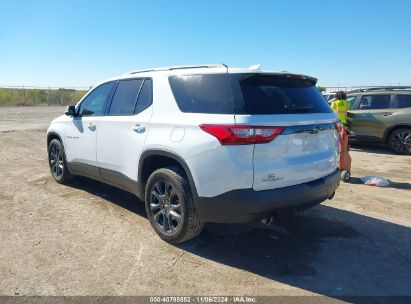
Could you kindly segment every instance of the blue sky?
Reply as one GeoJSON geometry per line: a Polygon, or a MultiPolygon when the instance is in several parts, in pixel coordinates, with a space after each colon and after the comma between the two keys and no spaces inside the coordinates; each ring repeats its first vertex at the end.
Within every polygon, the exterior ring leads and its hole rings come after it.
{"type": "Polygon", "coordinates": [[[281,70],[309,74],[319,78],[319,85],[366,85],[411,84],[411,0],[389,0],[299,1],[295,0],[281,1],[247,0],[221,1],[164,1],[71,1],[33,1],[5,0],[0,5],[0,85],[77,86],[89,86],[101,80],[130,70],[172,65],[224,62],[230,66],[244,67],[260,63],[264,69],[281,70]]]}

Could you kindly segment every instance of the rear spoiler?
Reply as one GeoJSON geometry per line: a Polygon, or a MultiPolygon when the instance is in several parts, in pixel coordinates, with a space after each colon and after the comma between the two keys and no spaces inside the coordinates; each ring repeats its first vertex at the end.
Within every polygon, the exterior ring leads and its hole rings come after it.
{"type": "Polygon", "coordinates": [[[303,75],[299,74],[285,73],[257,73],[253,74],[250,74],[243,78],[242,81],[253,82],[254,78],[258,82],[265,81],[269,83],[275,80],[279,81],[280,80],[286,78],[284,79],[297,80],[301,80],[303,84],[307,87],[311,86],[315,86],[318,80],[317,78],[310,76],[303,75]]]}

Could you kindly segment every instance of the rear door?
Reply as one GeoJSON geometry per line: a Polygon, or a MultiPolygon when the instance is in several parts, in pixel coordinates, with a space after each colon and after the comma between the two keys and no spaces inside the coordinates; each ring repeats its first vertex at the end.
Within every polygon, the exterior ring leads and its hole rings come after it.
{"type": "Polygon", "coordinates": [[[266,126],[278,126],[284,128],[281,134],[269,143],[256,144],[254,150],[254,176],[253,189],[261,190],[284,187],[303,183],[323,177],[335,171],[337,167],[338,149],[338,136],[334,126],[336,120],[336,116],[315,86],[315,80],[302,76],[292,75],[247,74],[237,76],[232,83],[236,97],[236,124],[243,125],[266,126]]]}
{"type": "Polygon", "coordinates": [[[149,128],[148,124],[150,120],[152,112],[152,80],[148,78],[141,78],[139,79],[129,79],[119,81],[110,104],[107,115],[99,121],[99,129],[97,137],[97,159],[103,179],[110,183],[132,191],[136,191],[136,187],[138,162],[149,128]]]}
{"type": "MultiPolygon", "coordinates": [[[[411,93],[397,93],[393,95],[391,104],[391,108],[396,109],[400,109],[411,108],[411,93]]],[[[411,121],[407,121],[408,123],[411,121]]]]}
{"type": "Polygon", "coordinates": [[[384,138],[384,134],[387,125],[393,125],[396,120],[397,109],[391,107],[391,94],[370,94],[368,95],[362,95],[357,103],[357,108],[350,111],[349,117],[352,119],[350,127],[354,134],[353,134],[356,138],[373,139],[381,140],[384,138]]]}

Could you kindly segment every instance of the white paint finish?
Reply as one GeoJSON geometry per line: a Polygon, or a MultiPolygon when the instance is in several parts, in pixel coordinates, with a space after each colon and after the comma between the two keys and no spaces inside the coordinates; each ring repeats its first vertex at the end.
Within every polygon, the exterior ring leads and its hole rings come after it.
{"type": "MultiPolygon", "coordinates": [[[[197,190],[199,196],[212,197],[232,190],[252,188],[253,179],[253,145],[235,146],[222,146],[218,143],[219,147],[213,149],[207,150],[207,146],[214,146],[215,143],[203,144],[204,151],[186,160],[191,169],[197,190]]],[[[217,141],[215,138],[211,140],[217,141]]]]}
{"type": "MultiPolygon", "coordinates": [[[[333,172],[337,167],[338,153],[338,138],[335,130],[324,130],[316,134],[304,133],[298,133],[286,135],[280,135],[269,143],[255,145],[254,158],[254,178],[253,189],[257,191],[284,187],[304,183],[323,177],[333,172]]],[[[282,127],[300,125],[308,125],[335,122],[336,118],[334,113],[321,114],[298,114],[276,115],[236,115],[236,122],[239,124],[263,126],[277,126],[282,127]]]]}
{"type": "Polygon", "coordinates": [[[66,158],[68,162],[76,162],[83,163],[94,166],[97,166],[96,151],[96,141],[99,121],[101,117],[95,116],[91,116],[87,117],[80,117],[72,118],[70,117],[66,123],[65,142],[65,148],[66,158]],[[94,124],[95,129],[91,128],[94,124]]]}
{"type": "Polygon", "coordinates": [[[133,180],[137,182],[138,163],[145,144],[145,140],[149,131],[150,126],[149,122],[152,114],[152,106],[138,114],[131,116],[106,116],[101,119],[99,123],[99,128],[97,138],[97,162],[100,167],[121,173],[133,180]],[[140,129],[146,131],[139,132],[140,129]]]}
{"type": "Polygon", "coordinates": [[[286,135],[280,135],[271,143],[260,145],[256,145],[254,156],[254,190],[262,190],[285,187],[308,182],[325,176],[336,170],[338,158],[337,148],[338,140],[337,133],[333,130],[324,130],[317,134],[301,133],[286,135]],[[275,179],[270,179],[269,175],[275,175],[275,179]]]}
{"type": "Polygon", "coordinates": [[[145,149],[159,149],[173,153],[184,159],[189,167],[195,183],[198,195],[208,197],[214,196],[232,190],[252,187],[253,171],[252,153],[254,148],[252,145],[244,146],[221,146],[217,139],[201,129],[198,125],[205,124],[235,124],[234,114],[226,115],[191,113],[182,113],[177,106],[168,82],[168,75],[159,75],[154,82],[154,113],[150,123],[150,133],[147,139],[145,149]],[[184,136],[181,141],[171,142],[170,136],[175,128],[184,128],[184,136]]]}
{"type": "MultiPolygon", "coordinates": [[[[189,146],[190,155],[187,155],[185,159],[191,170],[197,189],[198,195],[208,197],[215,196],[231,190],[247,188],[251,188],[253,179],[253,153],[254,145],[232,146],[222,146],[217,139],[196,126],[187,129],[186,135],[181,143],[181,150],[189,146]]],[[[211,123],[220,123],[215,121],[211,120],[211,123]]],[[[230,124],[229,118],[225,123],[230,124]]]]}
{"type": "MultiPolygon", "coordinates": [[[[337,119],[334,113],[326,114],[260,115],[228,115],[181,113],[175,101],[167,79],[171,75],[179,75],[213,73],[227,73],[227,68],[217,67],[150,72],[124,75],[109,80],[114,80],[138,77],[153,77],[153,105],[140,114],[132,116],[118,116],[71,118],[64,115],[51,123],[49,130],[60,134],[65,146],[68,161],[78,161],[95,165],[124,174],[133,180],[137,180],[139,158],[144,151],[154,149],[170,152],[184,160],[190,169],[199,196],[211,197],[233,190],[247,188],[260,190],[284,187],[314,180],[330,173],[337,167],[337,137],[334,131],[322,131],[317,134],[301,134],[281,135],[268,144],[233,146],[222,146],[215,137],[203,131],[198,125],[205,124],[233,124],[283,126],[304,125],[333,122],[337,119]],[[133,130],[136,123],[145,128],[145,132],[140,133],[133,130]],[[90,122],[94,122],[97,128],[94,132],[87,128],[90,122]]],[[[247,73],[248,69],[230,69],[229,73],[247,73]]]]}
{"type": "Polygon", "coordinates": [[[185,133],[185,129],[181,127],[178,127],[174,128],[170,136],[170,141],[173,142],[181,142],[183,140],[185,133]]]}
{"type": "Polygon", "coordinates": [[[47,134],[52,133],[58,134],[61,138],[63,142],[64,145],[65,143],[65,137],[67,122],[69,119],[69,117],[65,115],[61,115],[53,120],[50,124],[47,130],[47,134]]]}
{"type": "Polygon", "coordinates": [[[208,197],[214,196],[235,189],[251,188],[253,179],[253,145],[241,146],[222,146],[216,138],[205,132],[198,125],[206,123],[221,124],[234,124],[234,115],[196,114],[179,112],[175,109],[172,109],[173,105],[163,107],[154,107],[154,113],[150,123],[150,132],[146,142],[145,149],[165,150],[174,154],[185,160],[193,177],[196,187],[198,195],[208,197]],[[173,142],[170,137],[174,129],[181,129],[184,128],[184,136],[181,141],[177,141],[173,142]],[[168,115],[167,111],[172,111],[173,115],[168,115]]]}

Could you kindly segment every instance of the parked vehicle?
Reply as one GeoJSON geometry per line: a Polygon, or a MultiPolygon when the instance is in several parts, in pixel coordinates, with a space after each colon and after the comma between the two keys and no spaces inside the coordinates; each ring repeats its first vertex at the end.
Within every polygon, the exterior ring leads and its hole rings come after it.
{"type": "Polygon", "coordinates": [[[335,93],[327,93],[323,92],[322,95],[329,104],[331,99],[332,100],[334,97],[335,99],[335,93]]]}
{"type": "Polygon", "coordinates": [[[315,86],[316,78],[296,74],[265,72],[253,69],[228,68],[222,64],[184,67],[174,67],[132,72],[104,81],[91,90],[77,105],[68,107],[65,114],[52,122],[47,133],[47,142],[50,170],[56,182],[65,183],[75,175],[83,175],[129,191],[145,202],[148,218],[153,228],[162,239],[172,244],[193,238],[201,232],[205,222],[243,223],[269,219],[275,214],[308,208],[332,197],[339,184],[340,174],[337,168],[338,154],[338,135],[335,127],[336,117],[315,86]]]}
{"type": "Polygon", "coordinates": [[[364,90],[358,90],[356,93],[347,93],[347,100],[350,104],[350,108],[348,115],[350,122],[350,128],[352,132],[350,135],[350,140],[362,141],[377,142],[386,144],[393,152],[400,154],[406,154],[411,155],[411,88],[399,87],[394,88],[389,87],[387,88],[375,88],[364,90]]]}

